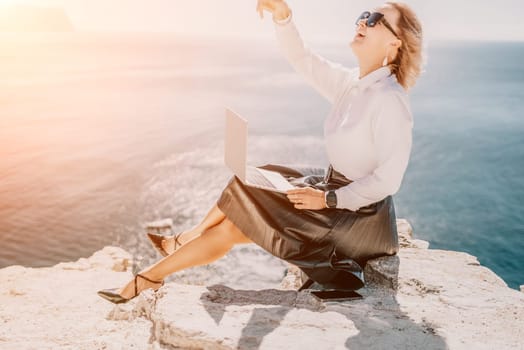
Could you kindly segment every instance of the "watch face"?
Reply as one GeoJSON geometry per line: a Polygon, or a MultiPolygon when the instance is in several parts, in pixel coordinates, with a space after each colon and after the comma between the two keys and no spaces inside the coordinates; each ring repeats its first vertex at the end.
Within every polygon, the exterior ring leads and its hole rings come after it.
{"type": "Polygon", "coordinates": [[[332,208],[336,207],[337,203],[336,193],[335,192],[331,190],[332,191],[328,191],[326,198],[327,199],[327,203],[328,207],[332,208]]]}

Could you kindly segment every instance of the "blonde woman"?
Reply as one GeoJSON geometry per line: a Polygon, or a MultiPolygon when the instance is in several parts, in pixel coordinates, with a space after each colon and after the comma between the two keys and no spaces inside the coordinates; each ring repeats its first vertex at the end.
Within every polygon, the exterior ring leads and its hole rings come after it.
{"type": "Polygon", "coordinates": [[[137,275],[123,287],[99,291],[99,295],[115,303],[127,302],[146,288],[159,289],[168,275],[186,268],[210,263],[222,257],[236,244],[256,243],[270,253],[298,266],[309,279],[303,288],[315,281],[326,288],[357,289],[363,286],[362,269],[369,258],[398,253],[398,242],[395,213],[392,197],[399,189],[411,154],[413,122],[408,93],[422,71],[422,28],[417,16],[405,3],[387,2],[358,16],[355,23],[355,34],[349,45],[358,60],[358,67],[348,68],[323,58],[305,45],[295,25],[290,7],[284,0],[259,0],[256,9],[262,19],[264,11],[271,13],[278,42],[286,58],[307,83],[332,104],[332,108],[324,120],[324,131],[326,150],[330,164],[327,169],[315,167],[301,168],[288,165],[266,164],[262,168],[279,172],[298,188],[289,191],[285,194],[246,186],[233,176],[212,208],[202,222],[191,230],[171,236],[149,236],[163,258],[137,275]]]}

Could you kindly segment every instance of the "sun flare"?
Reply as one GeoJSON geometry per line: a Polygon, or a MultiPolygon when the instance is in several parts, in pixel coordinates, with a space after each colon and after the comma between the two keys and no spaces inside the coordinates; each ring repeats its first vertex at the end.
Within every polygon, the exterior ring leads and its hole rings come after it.
{"type": "Polygon", "coordinates": [[[21,3],[23,1],[19,0],[0,0],[0,5],[8,5],[17,3],[21,3]]]}

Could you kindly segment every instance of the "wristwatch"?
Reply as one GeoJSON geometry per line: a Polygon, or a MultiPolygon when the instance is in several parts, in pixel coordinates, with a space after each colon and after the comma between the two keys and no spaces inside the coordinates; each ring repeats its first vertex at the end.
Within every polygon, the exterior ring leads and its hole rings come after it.
{"type": "Polygon", "coordinates": [[[337,205],[337,198],[336,194],[334,190],[330,190],[325,192],[325,198],[326,204],[328,208],[335,208],[337,205]]]}

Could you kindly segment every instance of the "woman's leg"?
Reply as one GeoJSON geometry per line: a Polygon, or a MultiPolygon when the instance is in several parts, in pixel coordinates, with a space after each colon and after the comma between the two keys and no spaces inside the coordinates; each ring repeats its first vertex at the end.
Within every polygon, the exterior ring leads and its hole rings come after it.
{"type": "MultiPolygon", "coordinates": [[[[190,267],[208,264],[224,256],[235,244],[246,243],[253,243],[250,239],[244,235],[242,231],[229,220],[226,218],[218,224],[206,230],[168,256],[163,258],[139,273],[152,280],[160,281],[169,275],[173,273],[190,267]]],[[[134,294],[134,281],[132,280],[118,292],[125,298],[131,298],[134,294]]],[[[158,289],[161,285],[152,283],[138,277],[138,292],[148,288],[158,289]]]]}
{"type": "MultiPolygon", "coordinates": [[[[182,245],[190,241],[208,229],[222,222],[226,217],[224,213],[220,210],[216,204],[210,209],[210,210],[202,221],[198,225],[194,227],[190,230],[180,233],[177,238],[177,241],[182,245]]],[[[162,245],[165,251],[170,254],[174,251],[175,245],[174,235],[166,236],[166,239],[162,240],[162,245]]]]}

